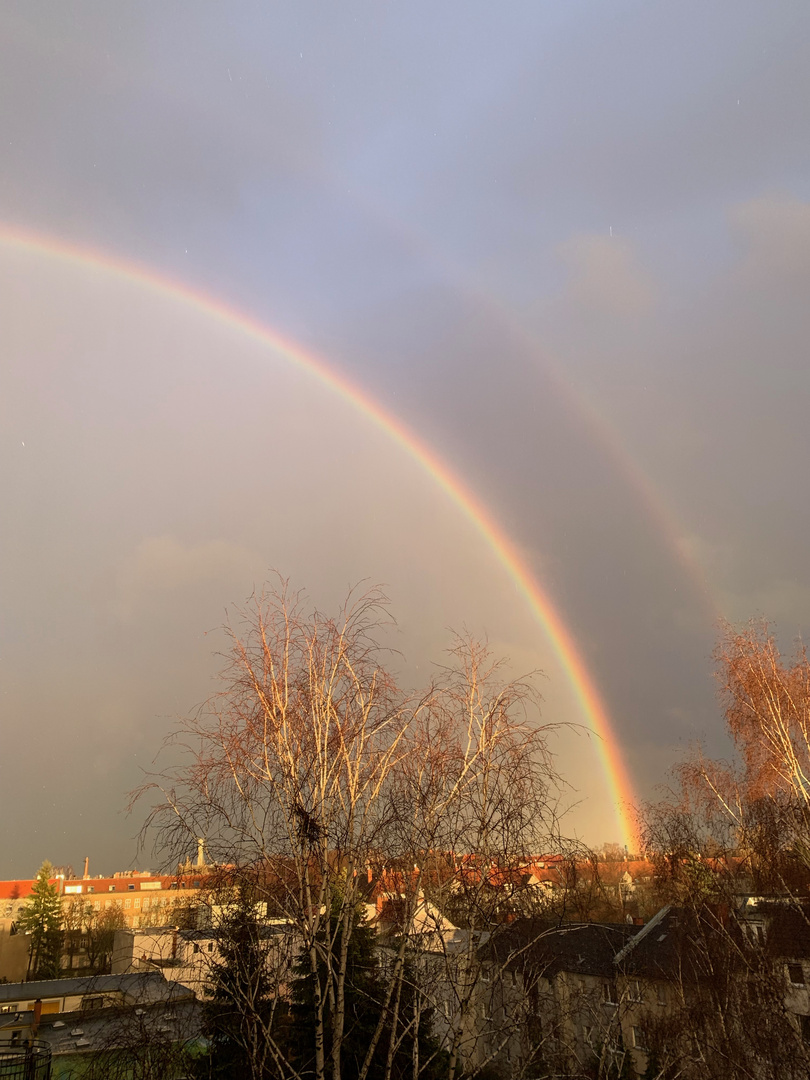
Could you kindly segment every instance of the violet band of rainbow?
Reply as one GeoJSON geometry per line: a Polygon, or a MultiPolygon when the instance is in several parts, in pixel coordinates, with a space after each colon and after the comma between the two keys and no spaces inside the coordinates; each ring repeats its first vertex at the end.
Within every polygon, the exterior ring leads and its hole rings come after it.
{"type": "Polygon", "coordinates": [[[415,460],[472,523],[522,595],[543,630],[566,677],[584,721],[597,737],[595,742],[623,843],[633,852],[637,844],[633,807],[638,803],[622,755],[620,743],[605,706],[572,635],[559,612],[512,541],[485,506],[439,456],[408,427],[322,357],[303,347],[251,316],[213,296],[155,270],[120,257],[44,235],[0,224],[0,244],[53,259],[106,272],[194,309],[233,328],[309,372],[368,419],[415,460]]]}

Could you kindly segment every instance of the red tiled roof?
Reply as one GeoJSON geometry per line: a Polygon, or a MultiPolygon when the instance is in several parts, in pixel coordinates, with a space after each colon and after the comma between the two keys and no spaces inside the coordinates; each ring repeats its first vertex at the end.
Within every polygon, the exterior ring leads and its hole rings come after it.
{"type": "MultiPolygon", "coordinates": [[[[0,881],[0,899],[11,900],[9,899],[25,898],[30,895],[36,879],[24,879],[18,880],[0,881]]],[[[55,883],[55,879],[51,879],[51,884],[55,883]]]]}
{"type": "MultiPolygon", "coordinates": [[[[95,894],[112,892],[122,893],[140,891],[144,884],[158,882],[160,890],[167,890],[171,888],[191,889],[200,887],[206,883],[206,875],[190,873],[181,875],[121,876],[99,877],[83,879],[75,878],[66,880],[54,878],[50,879],[50,884],[58,886],[61,893],[67,888],[82,886],[81,895],[86,895],[91,888],[95,894]]],[[[0,881],[0,900],[24,899],[30,896],[36,879],[12,880],[0,881]]]]}

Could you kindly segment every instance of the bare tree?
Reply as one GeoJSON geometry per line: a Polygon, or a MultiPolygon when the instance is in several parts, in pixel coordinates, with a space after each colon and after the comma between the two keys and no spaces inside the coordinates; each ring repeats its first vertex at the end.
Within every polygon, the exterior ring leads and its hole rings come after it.
{"type": "Polygon", "coordinates": [[[397,774],[400,872],[392,875],[391,889],[399,895],[399,971],[404,968],[408,945],[419,939],[424,1002],[441,1018],[448,1053],[447,1076],[475,1075],[504,1054],[516,1053],[526,1022],[515,995],[504,994],[506,978],[512,979],[515,959],[527,943],[506,951],[493,948],[497,937],[536,900],[529,882],[532,856],[559,846],[556,811],[561,786],[547,742],[552,727],[539,724],[539,699],[531,680],[506,680],[502,664],[494,661],[485,645],[465,636],[451,649],[451,664],[442,670],[429,702],[407,734],[408,751],[397,774]]]}
{"type": "Polygon", "coordinates": [[[682,1077],[686,1080],[724,1080],[728,1077],[752,1080],[797,1080],[807,1076],[810,1060],[798,1021],[788,1008],[785,957],[763,937],[761,941],[728,902],[684,906],[675,910],[660,928],[669,940],[655,957],[655,949],[627,961],[626,973],[666,983],[667,1007],[663,1012],[656,1002],[637,1012],[633,1022],[643,1034],[643,1044],[660,1077],[682,1077]]]}
{"type": "Polygon", "coordinates": [[[718,678],[727,727],[735,752],[730,762],[708,759],[699,747],[673,771],[674,785],[660,805],[645,808],[648,847],[668,859],[668,867],[659,867],[659,877],[675,885],[679,874],[688,892],[690,879],[707,877],[710,858],[712,880],[720,873],[746,880],[753,891],[780,890],[791,893],[805,890],[810,881],[810,662],[802,646],[793,661],[784,661],[766,622],[753,622],[740,630],[726,625],[716,654],[718,678]]]}
{"type": "MultiPolygon", "coordinates": [[[[556,806],[559,784],[530,682],[506,680],[486,649],[470,639],[460,639],[434,685],[421,695],[402,693],[388,670],[379,638],[390,616],[380,590],[349,598],[336,619],[304,613],[303,598],[283,588],[260,598],[231,632],[222,691],[175,733],[171,750],[181,761],[150,781],[142,793],[160,793],[148,820],[172,858],[204,835],[210,860],[220,864],[226,891],[248,874],[269,914],[286,922],[313,991],[312,1076],[341,1080],[351,986],[352,943],[365,902],[388,891],[397,911],[380,964],[383,986],[364,1060],[353,1064],[351,1080],[402,1075],[402,1047],[410,1047],[410,1076],[428,1076],[439,1059],[416,1036],[429,1017],[446,1008],[446,1074],[451,1080],[473,1061],[478,1069],[498,1052],[475,1050],[481,1039],[481,948],[515,912],[526,889],[528,856],[557,843],[556,806]]],[[[275,1030],[258,1016],[269,1061],[282,1077],[299,1075],[275,1030]]]]}
{"type": "MultiPolygon", "coordinates": [[[[205,836],[210,858],[260,874],[269,897],[288,922],[314,979],[315,1005],[314,1071],[319,1080],[327,1075],[340,1080],[348,954],[365,868],[378,850],[385,850],[392,824],[388,794],[389,778],[404,753],[403,735],[418,709],[400,692],[382,662],[383,651],[375,639],[387,617],[384,597],[378,589],[348,600],[337,619],[303,614],[301,597],[282,590],[262,597],[232,636],[222,692],[184,726],[179,736],[186,754],[182,764],[170,770],[158,781],[163,798],[149,818],[167,849],[176,853],[198,836],[205,836]],[[337,918],[332,918],[334,897],[340,897],[337,918]]],[[[277,1050],[276,1065],[289,1073],[293,1070],[277,1050]]],[[[275,1046],[271,1031],[264,1032],[269,1046],[275,1046]]]]}
{"type": "Polygon", "coordinates": [[[786,961],[790,958],[768,929],[789,916],[810,929],[804,896],[810,877],[810,665],[803,646],[792,661],[784,661],[766,623],[756,621],[739,630],[726,625],[716,654],[721,697],[734,750],[732,761],[720,762],[707,758],[699,748],[674,770],[674,785],[664,799],[643,809],[642,822],[646,843],[655,864],[659,896],[678,907],[678,1008],[663,1021],[650,1025],[649,1039],[663,1068],[684,1076],[782,1077],[806,1075],[808,1057],[800,1035],[799,1021],[787,1007],[786,961]],[[768,905],[743,899],[750,894],[779,899],[774,912],[752,925],[749,912],[764,912],[768,905]]]}
{"type": "Polygon", "coordinates": [[[77,896],[63,903],[63,961],[68,970],[91,975],[107,974],[110,970],[115,935],[116,931],[125,927],[126,921],[121,907],[117,904],[109,908],[95,909],[89,901],[77,896]]]}
{"type": "Polygon", "coordinates": [[[198,1045],[199,1016],[195,1001],[180,1000],[169,1004],[150,1001],[106,1008],[84,1013],[81,1020],[85,1040],[91,1044],[82,1061],[78,1075],[84,1080],[181,1080],[192,1072],[195,1059],[201,1054],[198,1045]]]}

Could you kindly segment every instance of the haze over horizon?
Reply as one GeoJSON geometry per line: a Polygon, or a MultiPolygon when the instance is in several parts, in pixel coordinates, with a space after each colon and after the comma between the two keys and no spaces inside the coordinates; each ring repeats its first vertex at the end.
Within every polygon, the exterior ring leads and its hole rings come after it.
{"type": "MultiPolygon", "coordinates": [[[[718,619],[770,618],[787,650],[810,626],[810,569],[806,560],[810,286],[810,9],[798,3],[512,3],[269,5],[56,3],[10,0],[0,21],[0,302],[3,544],[0,697],[5,748],[0,767],[0,813],[6,823],[0,877],[32,877],[43,859],[112,872],[138,862],[126,800],[174,722],[212,693],[225,615],[277,570],[328,610],[362,579],[387,585],[405,682],[426,682],[454,627],[486,636],[517,673],[541,669],[545,720],[580,725],[584,718],[558,654],[486,540],[424,467],[381,427],[305,369],[204,310],[103,267],[117,259],[202,293],[287,337],[376,402],[452,470],[510,538],[568,628],[608,712],[639,797],[651,797],[682,749],[700,738],[715,755],[729,752],[711,673],[718,619]],[[48,254],[48,244],[99,253],[96,265],[48,254]]],[[[570,784],[571,828],[593,844],[620,838],[595,739],[572,729],[558,736],[559,767],[570,784]]]]}

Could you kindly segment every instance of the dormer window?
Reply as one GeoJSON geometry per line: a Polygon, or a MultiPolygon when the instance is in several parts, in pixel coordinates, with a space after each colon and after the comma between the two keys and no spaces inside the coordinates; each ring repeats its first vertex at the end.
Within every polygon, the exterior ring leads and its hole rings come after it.
{"type": "Polygon", "coordinates": [[[753,943],[761,947],[765,945],[765,929],[763,923],[750,923],[748,927],[748,931],[750,939],[753,943]]]}

